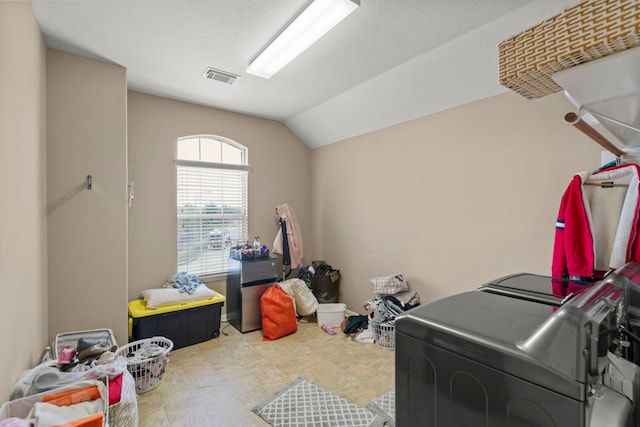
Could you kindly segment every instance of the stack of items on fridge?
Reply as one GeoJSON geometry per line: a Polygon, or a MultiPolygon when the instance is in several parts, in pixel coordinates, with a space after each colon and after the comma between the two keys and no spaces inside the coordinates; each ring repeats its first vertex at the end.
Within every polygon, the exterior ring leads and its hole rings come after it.
{"type": "Polygon", "coordinates": [[[406,311],[420,305],[420,298],[417,292],[409,290],[408,282],[405,279],[403,274],[397,274],[386,276],[378,276],[371,279],[375,296],[372,300],[365,301],[363,305],[365,309],[369,312],[369,318],[370,328],[373,332],[374,342],[383,348],[391,350],[395,349],[395,318],[406,311]]]}
{"type": "Polygon", "coordinates": [[[127,427],[136,427],[138,422],[137,399],[134,380],[127,368],[127,360],[117,354],[117,343],[111,330],[107,329],[90,330],[58,334],[52,345],[45,350],[40,364],[22,373],[14,385],[10,395],[11,400],[0,406],[0,426],[10,425],[63,426],[75,426],[92,427],[96,426],[127,427]]]}

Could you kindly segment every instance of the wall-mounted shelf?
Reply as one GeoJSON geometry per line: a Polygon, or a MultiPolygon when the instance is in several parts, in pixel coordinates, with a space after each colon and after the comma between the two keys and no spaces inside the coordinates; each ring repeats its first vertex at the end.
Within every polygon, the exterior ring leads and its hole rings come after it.
{"type": "Polygon", "coordinates": [[[626,147],[633,148],[640,147],[640,51],[640,1],[616,0],[592,0],[581,2],[546,20],[498,44],[499,79],[501,84],[529,99],[536,99],[563,90],[567,96],[578,108],[578,114],[567,121],[600,143],[608,145],[611,152],[619,151],[614,145],[587,124],[599,122],[626,147]]]}
{"type": "Polygon", "coordinates": [[[640,147],[640,46],[577,66],[554,74],[553,78],[565,91],[569,99],[580,109],[584,112],[590,114],[614,136],[627,147],[640,147]]]}
{"type": "Polygon", "coordinates": [[[535,99],[563,90],[551,77],[557,72],[635,47],[640,45],[640,2],[624,0],[592,0],[579,3],[548,19],[509,38],[498,45],[499,80],[501,84],[529,99],[535,99]]]}

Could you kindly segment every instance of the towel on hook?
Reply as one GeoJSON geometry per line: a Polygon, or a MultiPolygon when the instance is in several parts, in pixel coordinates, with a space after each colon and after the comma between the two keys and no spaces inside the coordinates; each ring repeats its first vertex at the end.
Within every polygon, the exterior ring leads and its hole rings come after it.
{"type": "MultiPolygon", "coordinates": [[[[286,223],[286,235],[291,263],[291,268],[298,268],[302,266],[303,250],[303,245],[301,232],[293,209],[286,203],[276,207],[276,211],[279,216],[286,223]]],[[[273,253],[284,255],[283,244],[283,239],[282,226],[278,231],[274,241],[273,248],[273,253]]]]}

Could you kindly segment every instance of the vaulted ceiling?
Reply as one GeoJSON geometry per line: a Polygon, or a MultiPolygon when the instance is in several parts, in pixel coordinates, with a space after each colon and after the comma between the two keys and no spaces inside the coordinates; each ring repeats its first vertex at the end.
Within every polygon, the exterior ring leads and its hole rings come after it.
{"type": "Polygon", "coordinates": [[[269,80],[246,74],[247,64],[309,1],[299,0],[32,0],[33,9],[48,47],[118,64],[126,68],[129,89],[174,99],[281,121],[285,124],[311,149],[507,91],[498,84],[497,43],[560,12],[578,0],[361,0],[358,8],[310,48],[269,80]],[[207,66],[241,76],[232,85],[202,77],[207,66]]]}

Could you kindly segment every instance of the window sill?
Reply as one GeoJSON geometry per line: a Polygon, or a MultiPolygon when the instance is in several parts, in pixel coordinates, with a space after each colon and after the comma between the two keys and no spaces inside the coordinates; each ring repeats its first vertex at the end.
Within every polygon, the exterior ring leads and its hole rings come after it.
{"type": "Polygon", "coordinates": [[[207,275],[199,276],[203,283],[210,283],[215,282],[226,281],[227,277],[227,273],[219,273],[215,274],[211,274],[207,275]]]}

